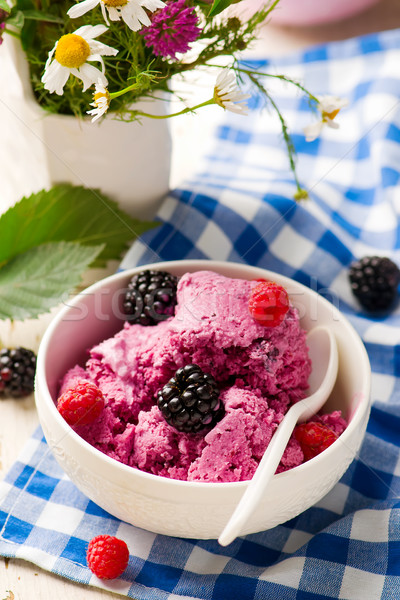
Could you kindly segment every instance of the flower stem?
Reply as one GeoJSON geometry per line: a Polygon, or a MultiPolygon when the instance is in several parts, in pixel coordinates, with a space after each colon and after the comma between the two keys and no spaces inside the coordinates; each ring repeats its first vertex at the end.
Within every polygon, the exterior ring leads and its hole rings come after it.
{"type": "MultiPolygon", "coordinates": [[[[276,74],[258,71],[244,68],[236,66],[233,67],[236,72],[245,74],[254,81],[251,76],[275,78],[295,86],[299,89],[312,101],[318,103],[318,98],[316,97],[299,82],[282,74],[276,74]]],[[[220,68],[225,68],[222,66],[213,64],[209,66],[220,68]]]]}
{"type": "Polygon", "coordinates": [[[246,72],[250,79],[264,96],[271,104],[277,115],[280,121],[284,140],[287,150],[290,168],[294,178],[297,190],[294,196],[295,200],[302,200],[308,198],[308,193],[301,185],[298,179],[295,161],[296,152],[285,120],[277,104],[268,92],[255,77],[260,74],[257,72],[252,73],[248,71],[246,72]]]}
{"type": "Polygon", "coordinates": [[[5,28],[2,33],[6,33],[16,38],[20,39],[20,35],[19,33],[14,31],[10,29],[5,28]]]}
{"type": "Polygon", "coordinates": [[[135,115],[141,116],[154,119],[165,119],[182,115],[191,112],[193,112],[198,109],[208,105],[216,104],[214,98],[211,99],[196,105],[193,107],[188,107],[178,112],[162,115],[156,115],[144,112],[145,111],[135,111],[135,115]]]}

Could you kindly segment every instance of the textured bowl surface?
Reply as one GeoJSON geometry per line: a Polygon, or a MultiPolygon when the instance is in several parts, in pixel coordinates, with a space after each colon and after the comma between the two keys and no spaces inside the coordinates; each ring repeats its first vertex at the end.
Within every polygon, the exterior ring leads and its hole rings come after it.
{"type": "MultiPolygon", "coordinates": [[[[218,538],[246,487],[247,482],[225,483],[183,482],[148,474],[119,463],[94,448],[78,436],[59,415],[55,405],[60,380],[68,369],[78,363],[84,364],[87,348],[119,331],[123,323],[118,316],[122,290],[132,275],[147,267],[142,267],[111,276],[95,284],[70,301],[54,319],[46,331],[39,349],[35,390],[37,408],[46,439],[60,465],[71,479],[90,499],[115,516],[134,525],[158,533],[174,536],[204,539],[218,538]]],[[[299,514],[321,499],[341,477],[358,451],[364,435],[369,415],[370,365],[363,343],[351,325],[333,305],[313,291],[289,279],[272,272],[239,264],[209,261],[177,261],[154,264],[150,268],[167,270],[179,276],[187,272],[207,269],[232,277],[247,279],[269,278],[286,287],[293,303],[298,308],[302,325],[307,331],[317,325],[326,325],[332,328],[337,339],[339,351],[339,373],[334,389],[325,407],[326,413],[339,408],[350,422],[347,429],[333,445],[314,459],[289,471],[274,476],[264,499],[245,527],[243,534],[254,533],[276,526],[299,514]]]]}

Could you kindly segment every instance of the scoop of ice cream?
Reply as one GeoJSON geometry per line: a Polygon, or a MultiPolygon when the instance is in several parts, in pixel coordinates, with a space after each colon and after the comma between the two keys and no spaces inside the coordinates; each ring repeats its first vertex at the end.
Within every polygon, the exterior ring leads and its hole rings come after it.
{"type": "MultiPolygon", "coordinates": [[[[100,420],[93,425],[77,428],[78,433],[97,448],[120,461],[148,472],[172,478],[206,481],[237,481],[251,478],[264,451],[289,405],[304,397],[311,366],[307,352],[305,332],[301,329],[297,310],[291,306],[282,322],[277,327],[265,327],[254,320],[247,309],[253,282],[228,278],[210,271],[202,271],[183,275],[178,284],[175,316],[150,327],[126,324],[120,332],[91,349],[85,369],[78,367],[67,373],[62,384],[63,389],[80,376],[88,378],[99,386],[106,399],[106,405],[100,420]],[[156,404],[156,395],[180,367],[193,362],[216,379],[225,408],[225,417],[213,428],[197,434],[178,432],[164,420],[156,404]]],[[[281,470],[302,462],[301,451],[292,443],[281,463],[281,470]]]]}

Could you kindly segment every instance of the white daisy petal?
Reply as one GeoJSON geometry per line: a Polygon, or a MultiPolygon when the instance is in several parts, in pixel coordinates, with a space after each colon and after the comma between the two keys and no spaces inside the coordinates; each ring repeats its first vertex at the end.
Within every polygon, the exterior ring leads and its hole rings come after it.
{"type": "Polygon", "coordinates": [[[81,16],[94,8],[98,5],[101,0],[85,0],[82,2],[80,2],[71,7],[67,12],[67,15],[71,18],[76,18],[81,16]]]}
{"type": "Polygon", "coordinates": [[[342,98],[335,96],[322,96],[317,99],[318,103],[317,107],[320,113],[321,117],[319,122],[310,125],[303,129],[306,136],[306,141],[314,141],[320,134],[325,124],[332,129],[339,129],[339,124],[334,119],[342,108],[344,108],[348,103],[347,99],[342,98]]]}
{"type": "Polygon", "coordinates": [[[93,102],[90,104],[95,108],[86,112],[88,114],[93,116],[92,122],[94,122],[106,113],[109,107],[110,103],[110,97],[107,89],[102,83],[100,79],[95,85],[95,91],[93,95],[93,102]]]}
{"type": "Polygon", "coordinates": [[[99,54],[93,54],[88,57],[87,62],[100,62],[101,64],[101,70],[104,75],[105,67],[104,62],[102,56],[99,54]]]}
{"type": "Polygon", "coordinates": [[[224,88],[228,82],[232,80],[232,74],[229,70],[225,69],[218,74],[216,82],[216,86],[220,88],[224,88]]]}
{"type": "MultiPolygon", "coordinates": [[[[121,11],[122,17],[127,26],[133,31],[137,31],[141,29],[142,26],[147,26],[151,25],[151,21],[149,17],[145,11],[141,6],[137,5],[133,2],[129,2],[129,9],[124,7],[126,9],[121,11]]],[[[128,5],[125,6],[128,7],[128,5]]]]}
{"type": "Polygon", "coordinates": [[[100,79],[103,84],[107,86],[107,80],[104,74],[100,71],[94,66],[86,63],[77,70],[73,70],[73,74],[77,77],[82,80],[83,84],[83,91],[85,91],[100,79]]]}
{"type": "Polygon", "coordinates": [[[107,31],[107,27],[101,24],[94,26],[86,25],[79,28],[75,31],[73,36],[65,35],[58,41],[50,52],[46,64],[44,73],[42,77],[42,81],[51,93],[55,92],[61,96],[64,88],[70,74],[74,75],[83,82],[83,91],[84,91],[99,80],[106,85],[107,80],[104,74],[104,65],[103,56],[113,56],[117,54],[118,50],[93,39],[97,36],[107,31]],[[75,51],[76,46],[74,35],[82,38],[89,45],[89,57],[83,53],[75,52],[74,60],[71,67],[71,60],[70,47],[75,51]],[[101,62],[101,71],[93,65],[88,63],[93,61],[101,62]],[[54,56],[57,45],[59,50],[57,58],[54,56]],[[65,66],[65,61],[68,66],[65,66]]]}
{"type": "Polygon", "coordinates": [[[111,21],[117,21],[121,20],[121,13],[119,8],[115,7],[109,7],[107,6],[108,15],[111,21]]]}
{"type": "Polygon", "coordinates": [[[244,115],[248,114],[245,106],[236,103],[230,102],[226,103],[225,104],[225,108],[230,111],[238,114],[242,114],[244,115]]]}
{"type": "Polygon", "coordinates": [[[44,84],[44,88],[48,90],[51,93],[55,93],[58,95],[63,95],[63,89],[68,79],[70,72],[67,68],[54,61],[43,75],[42,80],[44,84]]]}
{"type": "Polygon", "coordinates": [[[315,140],[319,136],[321,132],[323,127],[323,121],[319,121],[311,124],[305,127],[304,126],[303,133],[304,131],[306,137],[306,141],[310,142],[315,140]]]}
{"type": "Polygon", "coordinates": [[[75,31],[74,30],[74,34],[82,37],[88,41],[92,39],[101,35],[106,32],[108,28],[105,25],[99,24],[94,26],[90,25],[86,25],[82,26],[75,31]]]}
{"type": "Polygon", "coordinates": [[[143,0],[141,3],[142,6],[148,10],[152,12],[165,6],[165,3],[161,0],[143,0]]]}
{"type": "Polygon", "coordinates": [[[100,107],[96,107],[96,108],[87,111],[85,112],[89,115],[93,115],[93,118],[91,119],[92,123],[99,119],[107,110],[107,106],[103,112],[100,107]]]}
{"type": "Polygon", "coordinates": [[[118,50],[111,47],[96,40],[93,40],[89,41],[89,47],[91,51],[91,54],[100,54],[104,56],[115,56],[118,52],[118,50]]]}
{"type": "Polygon", "coordinates": [[[48,57],[45,64],[45,71],[49,66],[52,60],[54,54],[56,50],[58,42],[56,42],[56,43],[50,52],[49,51],[48,57]]]}
{"type": "Polygon", "coordinates": [[[107,14],[106,8],[104,2],[103,2],[100,0],[101,9],[102,15],[105,21],[108,26],[110,25],[107,14]]]}
{"type": "Polygon", "coordinates": [[[233,71],[224,68],[218,75],[214,91],[214,98],[215,102],[225,109],[240,114],[247,114],[247,105],[242,103],[250,97],[250,96],[241,92],[237,86],[236,82],[236,78],[233,71]]]}
{"type": "Polygon", "coordinates": [[[333,120],[329,118],[325,118],[324,123],[325,121],[326,125],[333,129],[337,129],[339,128],[339,124],[333,120]]]}
{"type": "Polygon", "coordinates": [[[348,100],[335,96],[323,96],[318,99],[319,103],[319,110],[322,112],[330,113],[336,110],[339,110],[343,108],[348,105],[348,100]]]}

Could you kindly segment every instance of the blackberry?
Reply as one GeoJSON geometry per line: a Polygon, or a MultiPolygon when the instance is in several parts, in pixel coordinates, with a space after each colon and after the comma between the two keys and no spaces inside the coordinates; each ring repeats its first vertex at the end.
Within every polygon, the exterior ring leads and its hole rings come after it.
{"type": "Polygon", "coordinates": [[[214,378],[210,375],[203,372],[199,365],[190,364],[179,369],[166,385],[158,392],[157,403],[166,421],[176,429],[183,432],[197,432],[208,426],[213,426],[224,416],[224,408],[219,398],[219,390],[214,378]]]}
{"type": "Polygon", "coordinates": [[[397,290],[400,280],[400,271],[396,264],[387,257],[371,256],[367,256],[350,265],[349,276],[352,291],[362,306],[372,312],[388,309],[394,301],[397,295],[397,290]]]}
{"type": "Polygon", "coordinates": [[[123,311],[127,320],[131,323],[138,323],[145,326],[154,325],[174,315],[176,302],[177,277],[165,271],[145,270],[133,276],[128,285],[123,304],[123,311]]]}
{"type": "Polygon", "coordinates": [[[20,347],[13,349],[4,348],[0,350],[0,395],[19,397],[28,395],[33,392],[34,386],[34,380],[36,364],[36,357],[33,351],[20,347]]]}

